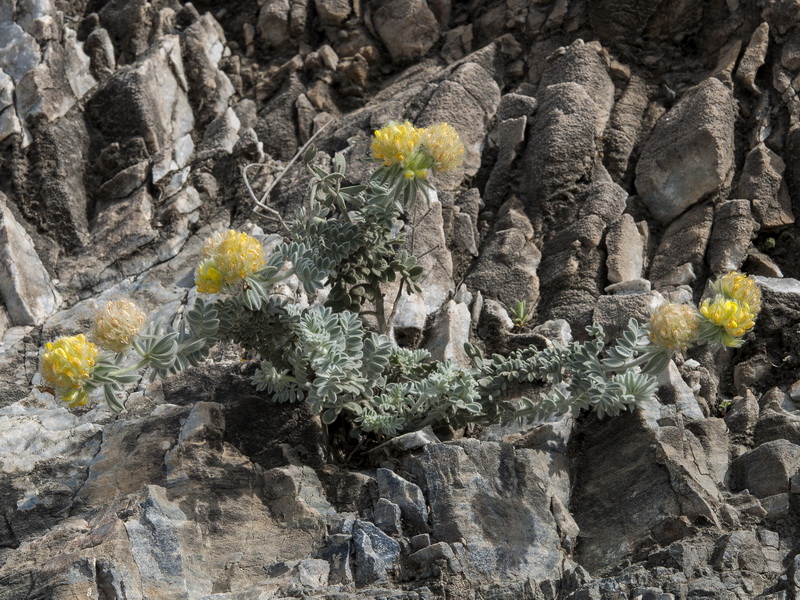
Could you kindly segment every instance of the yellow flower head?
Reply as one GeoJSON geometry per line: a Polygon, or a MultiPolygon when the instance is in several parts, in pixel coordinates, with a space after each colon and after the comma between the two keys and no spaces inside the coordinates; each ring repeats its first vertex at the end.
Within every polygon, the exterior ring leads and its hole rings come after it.
{"type": "Polygon", "coordinates": [[[92,374],[99,351],[96,345],[88,341],[84,334],[71,337],[63,337],[53,342],[48,342],[44,353],[41,372],[44,378],[56,391],[56,395],[72,406],[84,405],[89,395],[84,386],[92,374]]]}
{"type": "Polygon", "coordinates": [[[127,300],[117,300],[106,304],[95,316],[93,331],[93,335],[99,345],[103,348],[117,353],[126,350],[133,340],[140,332],[144,326],[146,318],[145,314],[134,302],[127,300]]]}
{"type": "Polygon", "coordinates": [[[405,165],[417,150],[420,142],[420,131],[407,121],[403,123],[391,122],[374,132],[372,144],[372,152],[375,159],[382,161],[384,166],[405,165]]]}
{"type": "Polygon", "coordinates": [[[232,285],[257,272],[266,264],[266,258],[262,245],[258,240],[246,234],[230,230],[223,234],[216,234],[209,239],[204,246],[203,253],[205,258],[198,267],[195,281],[200,293],[219,293],[225,285],[232,285]]]}
{"type": "Polygon", "coordinates": [[[421,144],[433,158],[433,169],[437,172],[448,172],[457,168],[462,162],[465,150],[459,135],[453,127],[446,123],[439,123],[421,131],[421,144]]]}
{"type": "Polygon", "coordinates": [[[658,307],[651,316],[649,327],[649,338],[654,345],[673,351],[683,351],[697,338],[698,322],[698,314],[694,308],[684,304],[672,303],[665,303],[658,307]]]}
{"type": "Polygon", "coordinates": [[[213,259],[206,259],[200,263],[198,267],[195,282],[197,287],[198,293],[213,294],[221,292],[225,282],[223,277],[216,267],[213,259]]]}
{"type": "Polygon", "coordinates": [[[757,315],[761,308],[761,291],[757,283],[753,278],[741,273],[735,271],[727,274],[717,279],[712,286],[716,293],[730,299],[736,300],[747,305],[753,315],[757,315]]]}
{"type": "Polygon", "coordinates": [[[755,314],[748,304],[719,294],[712,299],[705,299],[700,306],[700,313],[704,318],[700,325],[700,333],[702,337],[713,343],[730,347],[739,347],[743,342],[742,337],[754,326],[755,314]]]}

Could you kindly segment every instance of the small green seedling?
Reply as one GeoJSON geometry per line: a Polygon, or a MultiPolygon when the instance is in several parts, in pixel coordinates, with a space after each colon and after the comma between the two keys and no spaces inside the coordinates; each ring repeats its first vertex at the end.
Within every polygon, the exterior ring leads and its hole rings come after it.
{"type": "Polygon", "coordinates": [[[508,312],[516,329],[522,329],[528,326],[532,319],[534,311],[533,307],[529,308],[525,300],[517,300],[513,306],[509,308],[508,312]]]}

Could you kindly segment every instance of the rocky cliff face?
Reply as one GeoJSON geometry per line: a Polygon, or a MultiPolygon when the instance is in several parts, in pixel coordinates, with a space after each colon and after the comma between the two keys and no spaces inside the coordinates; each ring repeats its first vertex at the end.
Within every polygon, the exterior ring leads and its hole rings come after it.
{"type": "MultiPolygon", "coordinates": [[[[800,597],[800,353],[800,239],[795,221],[800,209],[800,5],[794,0],[471,0],[197,0],[4,0],[0,13],[0,599],[251,600],[273,598],[512,599],[787,599],[800,597]],[[457,360],[467,335],[492,350],[507,351],[537,339],[578,337],[593,319],[615,332],[633,315],[644,319],[661,298],[698,300],[710,277],[737,268],[760,277],[765,306],[745,347],[724,352],[694,351],[662,374],[657,402],[615,419],[565,417],[527,429],[490,427],[474,438],[442,440],[430,431],[409,434],[349,463],[306,407],[271,404],[246,381],[250,366],[222,347],[207,364],[161,383],[132,386],[120,418],[101,405],[70,411],[34,386],[42,342],[83,330],[98,301],[129,295],[156,316],[167,318],[194,302],[193,272],[203,239],[228,226],[265,236],[279,228],[253,204],[241,174],[245,164],[257,196],[277,178],[298,148],[314,134],[322,157],[344,152],[354,181],[364,174],[371,131],[390,120],[407,120],[421,126],[447,120],[465,139],[463,169],[438,183],[438,203],[414,221],[415,247],[429,273],[418,296],[405,298],[398,310],[395,337],[457,360]],[[534,333],[513,332],[504,308],[519,299],[535,306],[534,333]]],[[[297,168],[288,170],[265,201],[287,219],[307,194],[307,178],[297,168]]]]}

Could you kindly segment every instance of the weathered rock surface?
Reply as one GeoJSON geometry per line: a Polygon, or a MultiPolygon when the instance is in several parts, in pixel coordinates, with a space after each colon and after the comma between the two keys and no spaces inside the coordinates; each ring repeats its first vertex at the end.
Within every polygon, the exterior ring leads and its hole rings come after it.
{"type": "Polygon", "coordinates": [[[730,89],[718,80],[711,78],[692,88],[659,121],[651,137],[642,149],[642,154],[636,168],[636,188],[654,218],[663,223],[669,223],[684,211],[708,194],[718,191],[729,178],[733,159],[734,125],[737,114],[735,102],[730,89]]]}
{"type": "Polygon", "coordinates": [[[393,61],[403,63],[420,59],[437,43],[439,35],[439,26],[433,13],[426,2],[419,0],[392,0],[378,3],[373,16],[373,23],[377,33],[387,48],[393,61]]]}
{"type": "Polygon", "coordinates": [[[39,258],[33,241],[17,221],[8,206],[6,197],[0,192],[0,296],[5,307],[11,325],[38,325],[57,309],[61,299],[51,283],[50,276],[39,258]]]}
{"type": "Polygon", "coordinates": [[[653,259],[649,276],[656,288],[664,286],[674,286],[693,283],[702,272],[704,258],[712,231],[714,210],[711,205],[702,205],[692,209],[671,224],[665,232],[653,259]]]}
{"type": "Polygon", "coordinates": [[[560,472],[565,456],[532,450],[516,450],[510,445],[469,440],[450,444],[429,445],[419,457],[407,459],[405,465],[416,477],[427,494],[431,509],[431,540],[447,542],[457,548],[456,555],[463,556],[464,567],[478,579],[491,579],[497,572],[508,578],[518,578],[524,574],[537,579],[547,578],[560,571],[562,562],[555,519],[550,511],[550,496],[557,493],[563,502],[568,502],[568,491],[562,487],[566,473],[560,472]],[[465,514],[471,515],[465,519],[459,517],[465,514]],[[555,481],[547,481],[553,474],[555,481]],[[510,493],[517,498],[511,501],[510,493]]]}
{"type": "Polygon", "coordinates": [[[539,282],[537,274],[537,268],[541,259],[541,253],[532,241],[533,229],[519,200],[511,199],[501,208],[497,229],[486,241],[477,262],[467,278],[468,284],[474,289],[480,290],[487,297],[497,299],[506,306],[512,306],[517,300],[532,303],[537,301],[539,294],[539,282]]]}

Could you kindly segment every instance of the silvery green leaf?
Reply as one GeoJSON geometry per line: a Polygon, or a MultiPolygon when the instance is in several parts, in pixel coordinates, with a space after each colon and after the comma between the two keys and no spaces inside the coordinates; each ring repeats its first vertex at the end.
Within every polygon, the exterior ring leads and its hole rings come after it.
{"type": "Polygon", "coordinates": [[[107,385],[103,385],[103,391],[105,399],[109,407],[114,413],[118,414],[124,410],[124,406],[119,402],[112,388],[107,385]]]}
{"type": "Polygon", "coordinates": [[[159,356],[167,356],[175,353],[177,349],[177,339],[178,335],[177,332],[169,332],[156,342],[149,350],[149,354],[159,356]]]}
{"type": "Polygon", "coordinates": [[[253,289],[246,289],[241,295],[242,301],[245,307],[252,311],[257,311],[260,309],[262,302],[262,298],[260,294],[253,289]]]}
{"type": "Polygon", "coordinates": [[[338,416],[338,412],[334,409],[328,409],[322,413],[321,419],[324,425],[328,425],[332,424],[338,416]]]}
{"type": "Polygon", "coordinates": [[[650,357],[647,364],[642,370],[642,372],[651,375],[656,375],[665,370],[668,366],[672,356],[671,352],[665,349],[654,349],[648,353],[650,357]]]}
{"type": "Polygon", "coordinates": [[[336,152],[333,159],[334,170],[339,174],[343,175],[346,170],[346,161],[342,153],[336,152]]]}
{"type": "Polygon", "coordinates": [[[199,351],[203,349],[206,344],[206,340],[204,338],[200,338],[182,346],[181,351],[182,353],[187,355],[192,354],[199,351]]]}
{"type": "Polygon", "coordinates": [[[306,150],[303,156],[303,160],[305,163],[309,163],[314,160],[318,152],[317,148],[313,146],[309,146],[306,150]]]}

